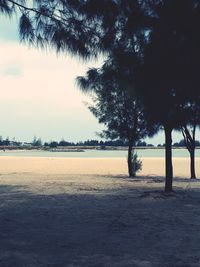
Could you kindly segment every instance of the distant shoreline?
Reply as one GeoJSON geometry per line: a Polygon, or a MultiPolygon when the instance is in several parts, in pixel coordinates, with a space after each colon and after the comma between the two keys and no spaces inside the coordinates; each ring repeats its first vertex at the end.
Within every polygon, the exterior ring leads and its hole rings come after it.
{"type": "MultiPolygon", "coordinates": [[[[40,151],[59,152],[84,152],[84,150],[92,150],[111,151],[127,151],[128,147],[122,146],[117,147],[111,146],[99,147],[101,146],[73,146],[57,147],[53,148],[47,147],[32,147],[14,146],[0,146],[0,151],[40,151]]],[[[166,148],[163,146],[158,146],[160,147],[152,146],[148,146],[140,147],[142,146],[138,147],[134,147],[134,149],[141,150],[148,150],[146,149],[155,150],[160,150],[166,148]]],[[[188,149],[185,147],[172,147],[173,150],[183,150],[188,149]]],[[[200,149],[200,147],[196,147],[196,149],[200,149]]]]}

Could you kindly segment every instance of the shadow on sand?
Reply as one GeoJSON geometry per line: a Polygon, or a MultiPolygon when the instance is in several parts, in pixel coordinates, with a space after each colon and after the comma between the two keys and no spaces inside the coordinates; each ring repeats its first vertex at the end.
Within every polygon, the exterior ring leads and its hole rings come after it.
{"type": "MultiPolygon", "coordinates": [[[[18,186],[0,186],[0,267],[36,267],[92,266],[107,266],[170,267],[186,267],[200,266],[200,253],[199,249],[200,239],[200,193],[198,189],[187,192],[177,188],[178,192],[169,198],[157,197],[162,192],[153,186],[153,178],[146,179],[152,182],[150,190],[139,186],[136,190],[125,188],[117,192],[111,191],[87,193],[39,195],[28,192],[28,187],[18,186]]],[[[162,176],[156,179],[163,180],[162,176]]],[[[125,179],[121,177],[117,179],[125,179]]]]}

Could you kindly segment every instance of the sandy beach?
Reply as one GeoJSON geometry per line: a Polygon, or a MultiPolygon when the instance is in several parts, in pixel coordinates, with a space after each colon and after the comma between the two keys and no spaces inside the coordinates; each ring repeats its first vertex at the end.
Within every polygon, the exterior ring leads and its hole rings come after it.
{"type": "MultiPolygon", "coordinates": [[[[127,170],[126,159],[116,158],[89,159],[68,158],[10,157],[0,157],[0,267],[30,267],[99,266],[171,267],[195,267],[200,266],[200,253],[199,249],[200,237],[200,181],[190,181],[189,176],[189,160],[185,158],[174,158],[174,165],[174,193],[166,197],[162,192],[164,185],[164,158],[143,158],[143,169],[135,180],[127,177],[127,170]]],[[[196,161],[197,169],[197,176],[200,177],[200,161],[199,157],[196,161]]]]}

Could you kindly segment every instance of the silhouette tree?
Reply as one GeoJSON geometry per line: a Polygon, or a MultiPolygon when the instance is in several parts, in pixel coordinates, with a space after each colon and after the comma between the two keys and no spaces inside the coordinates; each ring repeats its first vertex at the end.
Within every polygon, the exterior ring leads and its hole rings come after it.
{"type": "MultiPolygon", "coordinates": [[[[152,135],[155,131],[155,128],[149,129],[144,116],[144,110],[142,104],[136,96],[126,88],[121,87],[119,70],[116,61],[112,58],[108,59],[100,69],[90,69],[87,73],[86,77],[78,77],[78,83],[81,89],[85,92],[92,92],[94,104],[89,106],[90,111],[98,118],[99,122],[104,124],[107,128],[103,132],[103,137],[110,139],[117,139],[119,138],[128,142],[128,171],[130,177],[135,177],[136,173],[136,168],[134,168],[134,153],[133,149],[141,139],[148,135],[152,135]]],[[[137,164],[137,158],[135,158],[135,164],[137,164]]]]}
{"type": "MultiPolygon", "coordinates": [[[[3,0],[1,0],[0,3],[0,12],[5,15],[11,16],[12,14],[16,12],[16,7],[17,7],[15,3],[11,1],[3,0]]],[[[22,3],[22,0],[20,1],[18,1],[18,3],[22,3]]]]}
{"type": "Polygon", "coordinates": [[[114,48],[120,46],[127,49],[134,50],[136,39],[136,35],[140,36],[140,31],[144,31],[144,27],[152,25],[153,17],[148,14],[152,4],[149,0],[144,1],[136,0],[114,1],[116,0],[88,0],[84,1],[80,0],[50,0],[52,1],[40,0],[31,1],[23,0],[1,0],[0,6],[6,10],[17,11],[20,15],[20,35],[23,40],[35,45],[43,47],[52,46],[58,51],[67,51],[80,56],[85,59],[89,57],[95,57],[100,53],[112,53],[114,48]]]}
{"type": "Polygon", "coordinates": [[[196,131],[200,124],[200,105],[198,99],[197,97],[194,103],[191,102],[187,105],[184,107],[182,107],[183,124],[181,127],[181,131],[183,135],[185,143],[190,155],[190,171],[191,179],[196,179],[195,164],[195,149],[197,144],[198,146],[198,142],[196,140],[196,131]]]}
{"type": "Polygon", "coordinates": [[[191,179],[196,179],[195,166],[195,150],[196,144],[195,146],[195,141],[196,125],[197,127],[196,123],[192,125],[191,123],[189,126],[189,130],[187,125],[183,126],[181,129],[184,139],[186,146],[190,154],[190,171],[191,179]],[[191,132],[190,130],[191,128],[191,132]]]}
{"type": "Polygon", "coordinates": [[[155,5],[154,12],[155,16],[159,22],[152,27],[147,34],[148,44],[143,46],[142,63],[140,67],[137,71],[138,83],[138,87],[141,95],[144,100],[144,105],[151,120],[156,121],[162,125],[165,133],[166,153],[166,178],[165,191],[168,192],[172,191],[173,168],[172,163],[172,130],[183,125],[185,119],[182,115],[182,108],[190,104],[194,99],[194,95],[199,96],[198,88],[199,84],[197,72],[200,60],[199,52],[199,37],[197,23],[200,19],[199,6],[199,1],[179,0],[171,0],[167,1],[158,1],[158,5],[155,5]]]}
{"type": "Polygon", "coordinates": [[[41,138],[37,138],[36,136],[33,138],[32,145],[36,147],[41,147],[42,146],[42,142],[41,138]]]}

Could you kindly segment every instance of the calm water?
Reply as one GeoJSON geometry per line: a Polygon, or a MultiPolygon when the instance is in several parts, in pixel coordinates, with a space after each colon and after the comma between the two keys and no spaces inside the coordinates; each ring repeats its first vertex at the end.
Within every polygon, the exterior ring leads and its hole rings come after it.
{"type": "MultiPolygon", "coordinates": [[[[85,152],[61,152],[39,151],[13,151],[0,152],[0,156],[8,156],[29,157],[54,157],[73,158],[110,158],[114,157],[119,158],[126,158],[127,156],[127,151],[116,151],[90,150],[85,150],[85,152]]],[[[165,151],[164,153],[164,149],[138,149],[137,152],[139,157],[164,157],[165,151]]],[[[189,155],[188,151],[185,149],[174,149],[173,152],[173,156],[176,157],[188,157],[189,155]]],[[[200,157],[200,149],[196,149],[196,157],[200,157]]]]}

